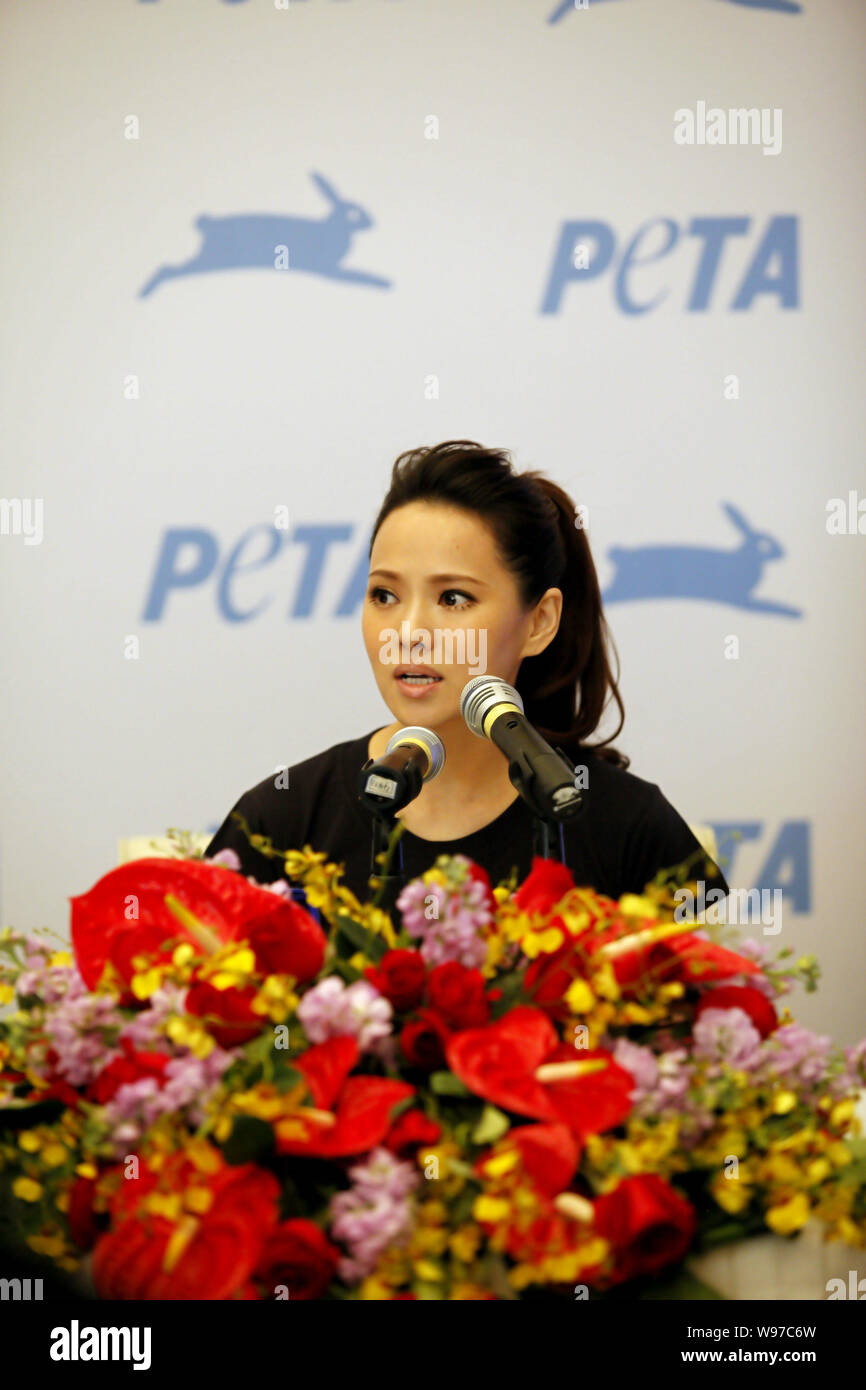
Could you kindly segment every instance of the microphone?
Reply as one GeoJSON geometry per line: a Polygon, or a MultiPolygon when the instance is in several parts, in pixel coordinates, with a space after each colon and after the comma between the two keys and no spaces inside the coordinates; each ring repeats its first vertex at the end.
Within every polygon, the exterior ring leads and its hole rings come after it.
{"type": "Polygon", "coordinates": [[[461,713],[470,730],[478,736],[490,739],[508,759],[509,778],[537,816],[546,821],[571,819],[581,808],[583,798],[574,784],[574,770],[560,750],[554,750],[525,718],[523,701],[518,691],[502,679],[494,676],[478,676],[469,681],[462,690],[460,705],[461,713]]]}
{"type": "Polygon", "coordinates": [[[385,754],[377,760],[369,760],[360,771],[358,786],[359,797],[368,809],[379,815],[383,812],[392,814],[404,807],[418,795],[423,783],[433,779],[441,770],[445,761],[445,749],[442,741],[436,733],[421,726],[408,726],[395,733],[388,742],[385,754]]]}

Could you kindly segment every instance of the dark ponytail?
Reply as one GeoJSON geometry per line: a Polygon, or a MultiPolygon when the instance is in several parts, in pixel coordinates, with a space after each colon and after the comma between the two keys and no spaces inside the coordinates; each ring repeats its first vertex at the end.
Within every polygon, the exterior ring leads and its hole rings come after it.
{"type": "Polygon", "coordinates": [[[472,512],[489,526],[504,564],[514,573],[524,606],[532,607],[549,587],[560,587],[564,597],[558,633],[542,653],[523,659],[515,682],[524,702],[526,716],[550,742],[575,758],[580,748],[592,746],[599,756],[624,768],[630,759],[610,745],[624,726],[624,707],[608,657],[608,645],[615,652],[603,613],[599,585],[585,529],[568,494],[539,471],[516,473],[507,449],[487,449],[473,441],[457,440],[401,453],[393,465],[391,483],[373,527],[370,548],[383,521],[394,509],[415,501],[441,502],[472,512]],[[615,731],[598,744],[588,745],[585,740],[597,730],[609,699],[616,705],[619,717],[615,731]]]}

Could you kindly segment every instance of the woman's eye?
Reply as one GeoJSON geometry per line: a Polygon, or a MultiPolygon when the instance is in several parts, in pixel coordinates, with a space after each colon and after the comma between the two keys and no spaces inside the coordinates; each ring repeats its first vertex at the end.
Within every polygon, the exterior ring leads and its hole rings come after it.
{"type": "Polygon", "coordinates": [[[370,589],[368,596],[372,602],[381,606],[391,606],[384,601],[389,597],[394,597],[388,590],[381,587],[374,587],[370,589]]]}
{"type": "Polygon", "coordinates": [[[446,603],[445,607],[456,608],[463,608],[474,602],[472,596],[463,591],[452,589],[444,591],[441,597],[444,599],[448,596],[455,595],[459,599],[465,600],[464,602],[446,603]]]}

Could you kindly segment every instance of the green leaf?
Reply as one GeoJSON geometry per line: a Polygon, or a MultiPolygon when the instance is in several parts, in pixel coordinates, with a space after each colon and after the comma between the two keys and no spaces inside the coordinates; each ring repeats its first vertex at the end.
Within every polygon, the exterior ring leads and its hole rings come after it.
{"type": "Polygon", "coordinates": [[[462,1081],[449,1071],[444,1070],[433,1072],[430,1076],[429,1083],[432,1091],[437,1094],[464,1097],[468,1097],[472,1094],[462,1081]]]}
{"type": "Polygon", "coordinates": [[[496,1107],[489,1103],[484,1106],[480,1119],[471,1136],[473,1143],[480,1145],[493,1144],[506,1133],[510,1126],[509,1118],[496,1107]]]}
{"type": "Polygon", "coordinates": [[[471,1220],[475,1201],[481,1190],[476,1178],[476,1181],[468,1181],[456,1199],[451,1205],[451,1219],[455,1227],[471,1220]]]}
{"type": "Polygon", "coordinates": [[[300,1083],[308,1085],[306,1076],[288,1061],[280,1065],[275,1065],[274,1072],[274,1083],[278,1092],[282,1094],[289,1092],[300,1083]]]}
{"type": "Polygon", "coordinates": [[[379,962],[388,948],[385,938],[372,932],[349,916],[344,914],[336,914],[336,929],[344,935],[356,949],[361,951],[374,962],[379,962]]]}
{"type": "Polygon", "coordinates": [[[227,1163],[233,1166],[238,1166],[248,1162],[258,1162],[273,1151],[275,1143],[274,1133],[271,1125],[254,1116],[241,1115],[235,1117],[231,1133],[221,1147],[227,1163]]]}
{"type": "Polygon", "coordinates": [[[52,1124],[57,1120],[66,1108],[63,1102],[56,1098],[29,1104],[0,1108],[0,1131],[17,1132],[27,1130],[34,1126],[52,1124]]]}

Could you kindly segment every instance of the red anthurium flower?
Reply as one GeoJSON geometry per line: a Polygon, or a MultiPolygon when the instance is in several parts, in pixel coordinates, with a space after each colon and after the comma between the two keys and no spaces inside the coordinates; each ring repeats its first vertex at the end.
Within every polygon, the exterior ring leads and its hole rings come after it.
{"type": "Polygon", "coordinates": [[[597,1198],[595,1202],[594,1226],[598,1233],[614,1247],[615,1269],[607,1278],[606,1283],[618,1283],[640,1275],[650,1275],[681,1259],[691,1244],[697,1225],[696,1213],[691,1204],[657,1174],[642,1174],[623,1179],[612,1191],[597,1198]]]}
{"type": "Polygon", "coordinates": [[[230,1048],[240,1046],[257,1036],[270,1021],[267,1017],[253,1011],[251,1005],[258,991],[255,985],[218,989],[208,982],[200,980],[194,982],[187,991],[185,1002],[187,1011],[203,1020],[208,1031],[221,1048],[230,1048]]]}
{"type": "Polygon", "coordinates": [[[295,1068],[301,1071],[307,1081],[310,1093],[316,1107],[327,1110],[332,1107],[347,1077],[360,1058],[360,1049],[356,1038],[348,1035],[341,1035],[329,1039],[323,1043],[312,1046],[293,1062],[295,1068]]]}
{"type": "MultiPolygon", "coordinates": [[[[573,1133],[566,1125],[537,1123],[514,1127],[508,1133],[507,1142],[519,1150],[522,1167],[539,1193],[550,1199],[568,1189],[576,1170],[580,1155],[580,1149],[573,1133]]],[[[484,1167],[494,1150],[490,1150],[476,1159],[475,1170],[483,1175],[484,1167]]]]}
{"type": "Polygon", "coordinates": [[[564,1123],[577,1135],[596,1133],[619,1124],[631,1110],[630,1094],[634,1088],[634,1078],[604,1050],[581,1051],[560,1042],[553,1026],[543,1011],[519,1005],[493,1024],[455,1034],[446,1046],[447,1064],[472,1092],[511,1112],[564,1123]],[[601,1061],[605,1065],[592,1073],[564,1079],[536,1077],[537,1069],[554,1064],[601,1061]]]}
{"type": "Polygon", "coordinates": [[[696,1020],[706,1009],[715,1008],[719,1009],[740,1008],[747,1014],[763,1039],[768,1036],[778,1027],[778,1018],[772,1002],[757,988],[744,986],[718,986],[703,992],[696,1006],[695,1013],[696,1020]]]}
{"type": "Polygon", "coordinates": [[[552,1017],[564,1020],[570,1017],[570,1011],[563,998],[574,980],[579,977],[586,977],[587,952],[576,939],[570,938],[556,951],[539,956],[529,964],[524,977],[524,991],[538,1007],[542,1008],[552,1017]]]}
{"type": "Polygon", "coordinates": [[[181,1150],[169,1158],[158,1176],[145,1172],[142,1179],[121,1181],[112,1213],[121,1220],[97,1240],[93,1255],[93,1279],[100,1297],[109,1299],[224,1300],[243,1288],[259,1262],[266,1238],[278,1222],[279,1186],[274,1176],[250,1163],[232,1168],[218,1160],[215,1172],[201,1173],[181,1150]],[[212,1201],[204,1212],[184,1210],[175,1220],[147,1208],[147,1199],[158,1184],[168,1193],[183,1192],[189,1186],[210,1191],[212,1201]]]}
{"type": "Polygon", "coordinates": [[[292,1063],[305,1076],[314,1103],[313,1114],[306,1115],[304,1106],[290,1117],[275,1124],[277,1152],[334,1157],[364,1153],[381,1143],[390,1128],[392,1108],[399,1102],[414,1095],[414,1088],[407,1083],[386,1078],[347,1075],[359,1058],[358,1043],[353,1037],[334,1037],[312,1047],[292,1063]]]}
{"type": "MultiPolygon", "coordinates": [[[[626,993],[638,989],[642,983],[674,980],[692,984],[708,983],[738,975],[761,973],[755,962],[692,932],[681,933],[658,941],[639,943],[612,956],[615,978],[626,993]]],[[[583,938],[580,946],[591,956],[604,946],[634,933],[634,928],[620,917],[606,929],[583,938]]],[[[661,924],[649,922],[648,927],[661,924]]]]}
{"type": "Polygon", "coordinates": [[[760,974],[760,968],[756,962],[713,942],[691,933],[671,938],[667,943],[678,960],[680,976],[687,983],[698,984],[727,979],[740,974],[760,974]]]}
{"type": "Polygon", "coordinates": [[[533,859],[529,875],[517,889],[513,896],[518,907],[531,914],[547,912],[575,887],[573,875],[566,865],[535,855],[533,859]]]}
{"type": "Polygon", "coordinates": [[[137,955],[169,952],[179,939],[202,945],[199,935],[181,922],[165,901],[169,896],[204,926],[214,944],[243,939],[250,940],[262,973],[270,973],[275,967],[302,982],[316,976],[323,962],[326,938],[317,922],[297,904],[249,883],[244,877],[220,865],[163,858],[145,858],[120,866],[102,877],[89,892],[71,899],[71,940],[79,971],[88,989],[95,989],[109,962],[127,984],[134,974],[133,960],[137,955]]]}
{"type": "Polygon", "coordinates": [[[580,1156],[579,1147],[571,1131],[565,1124],[539,1124],[522,1125],[512,1130],[509,1137],[520,1150],[523,1167],[530,1177],[535,1187],[546,1196],[552,1198],[568,1188],[574,1175],[580,1156]]]}
{"type": "Polygon", "coordinates": [[[399,1156],[412,1153],[423,1145],[433,1145],[441,1138],[442,1130],[439,1124],[431,1120],[419,1109],[410,1109],[401,1113],[391,1127],[384,1142],[384,1146],[399,1156]]]}

